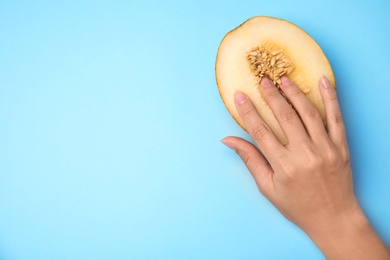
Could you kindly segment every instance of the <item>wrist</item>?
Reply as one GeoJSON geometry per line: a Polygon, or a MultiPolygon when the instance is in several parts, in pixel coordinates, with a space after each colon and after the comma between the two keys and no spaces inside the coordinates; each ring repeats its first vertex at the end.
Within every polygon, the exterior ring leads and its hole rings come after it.
{"type": "Polygon", "coordinates": [[[329,217],[319,224],[317,229],[304,230],[307,234],[319,248],[323,253],[327,259],[355,259],[353,260],[366,259],[378,260],[385,259],[390,259],[390,252],[386,246],[376,234],[364,213],[358,204],[354,210],[346,211],[334,217],[329,217]]]}
{"type": "Polygon", "coordinates": [[[332,247],[344,241],[359,235],[364,234],[368,231],[372,229],[370,224],[367,218],[359,206],[358,205],[352,210],[346,211],[334,216],[327,216],[314,227],[306,230],[304,230],[307,234],[320,249],[328,247],[332,247]]]}

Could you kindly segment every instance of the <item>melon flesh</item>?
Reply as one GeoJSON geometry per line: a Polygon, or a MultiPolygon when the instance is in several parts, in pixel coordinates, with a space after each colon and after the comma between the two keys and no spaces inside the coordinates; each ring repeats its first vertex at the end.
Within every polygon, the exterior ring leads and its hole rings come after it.
{"type": "Polygon", "coordinates": [[[323,104],[318,85],[319,79],[323,76],[327,77],[334,87],[335,85],[335,79],[330,65],[326,57],[317,43],[305,32],[295,25],[287,21],[275,18],[258,16],[250,19],[235,29],[229,32],[223,39],[219,47],[215,65],[217,85],[222,99],[229,112],[239,125],[246,131],[244,124],[239,116],[234,103],[234,94],[238,91],[243,92],[249,96],[261,116],[270,127],[278,138],[283,144],[287,144],[288,141],[271,110],[262,97],[259,88],[259,79],[254,73],[248,60],[248,53],[252,51],[256,47],[265,45],[274,50],[282,50],[285,55],[294,67],[293,71],[287,75],[305,94],[320,114],[325,125],[325,113],[323,104]]]}

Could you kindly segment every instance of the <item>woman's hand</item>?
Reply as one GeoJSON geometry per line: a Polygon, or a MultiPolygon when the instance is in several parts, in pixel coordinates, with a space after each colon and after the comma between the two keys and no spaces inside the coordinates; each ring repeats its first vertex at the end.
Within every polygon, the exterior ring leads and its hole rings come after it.
{"type": "Polygon", "coordinates": [[[319,247],[328,259],[390,259],[389,253],[386,247],[375,234],[363,213],[354,195],[351,169],[347,142],[342,118],[335,90],[326,78],[322,78],[319,82],[321,95],[323,99],[326,113],[327,129],[323,125],[321,116],[301,91],[286,77],[282,77],[281,89],[294,107],[292,108],[269,79],[263,78],[261,82],[261,93],[273,112],[289,142],[287,146],[282,145],[258,113],[250,99],[243,92],[236,93],[235,100],[237,110],[251,136],[259,149],[252,144],[240,138],[234,137],[227,137],[221,141],[229,147],[235,150],[242,159],[251,173],[261,193],[287,218],[304,230],[319,247]]]}

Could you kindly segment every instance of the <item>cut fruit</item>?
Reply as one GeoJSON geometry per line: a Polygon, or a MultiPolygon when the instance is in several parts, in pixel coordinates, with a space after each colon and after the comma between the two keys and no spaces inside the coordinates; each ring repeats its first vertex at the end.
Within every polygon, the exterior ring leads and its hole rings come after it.
{"type": "Polygon", "coordinates": [[[259,113],[278,138],[284,144],[288,144],[288,140],[267,104],[262,97],[259,88],[261,78],[265,76],[271,79],[278,88],[281,76],[286,75],[297,85],[319,112],[325,125],[325,112],[318,86],[319,79],[325,75],[335,87],[335,79],[330,64],[319,46],[310,36],[297,26],[287,21],[275,18],[258,16],[250,19],[235,29],[229,32],[223,39],[219,47],[215,67],[217,84],[222,99],[229,112],[240,126],[246,131],[244,124],[239,116],[234,103],[234,94],[238,91],[246,93],[251,99],[259,113]]]}

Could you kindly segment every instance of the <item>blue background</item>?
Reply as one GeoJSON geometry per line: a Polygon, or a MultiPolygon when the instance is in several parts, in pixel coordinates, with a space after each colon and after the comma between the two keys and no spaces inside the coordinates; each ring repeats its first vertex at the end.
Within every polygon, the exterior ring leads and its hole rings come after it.
{"type": "Polygon", "coordinates": [[[219,142],[226,135],[247,136],[229,115],[220,99],[215,81],[214,66],[218,45],[225,34],[252,16],[259,15],[273,16],[289,20],[307,31],[322,47],[334,69],[351,151],[356,194],[362,206],[381,237],[390,245],[390,173],[389,147],[390,119],[389,45],[390,5],[389,0],[353,1],[326,0],[322,1],[120,1],[16,1],[0,0],[0,259],[324,259],[321,253],[304,233],[285,219],[258,192],[248,172],[238,157],[219,142]]]}

